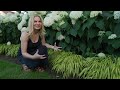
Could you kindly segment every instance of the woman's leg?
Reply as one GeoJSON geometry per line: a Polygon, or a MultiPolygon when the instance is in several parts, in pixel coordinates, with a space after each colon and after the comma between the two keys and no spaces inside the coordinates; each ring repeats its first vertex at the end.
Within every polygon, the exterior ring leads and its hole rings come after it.
{"type": "Polygon", "coordinates": [[[48,51],[46,46],[41,46],[40,48],[39,46],[39,50],[38,54],[41,55],[45,55],[46,58],[42,60],[40,60],[41,65],[39,66],[45,69],[47,68],[49,64],[48,63],[48,51]]]}

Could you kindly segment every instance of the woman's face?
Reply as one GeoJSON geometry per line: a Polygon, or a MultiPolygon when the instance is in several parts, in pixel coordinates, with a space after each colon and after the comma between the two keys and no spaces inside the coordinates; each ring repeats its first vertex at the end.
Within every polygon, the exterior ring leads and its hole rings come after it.
{"type": "Polygon", "coordinates": [[[40,17],[36,16],[35,18],[34,16],[34,24],[33,25],[34,29],[38,30],[39,28],[39,31],[42,27],[42,23],[40,17]]]}

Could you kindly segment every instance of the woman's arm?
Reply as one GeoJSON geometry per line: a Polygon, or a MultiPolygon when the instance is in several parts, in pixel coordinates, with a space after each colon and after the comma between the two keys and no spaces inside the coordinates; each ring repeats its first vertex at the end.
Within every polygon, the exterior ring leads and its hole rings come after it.
{"type": "Polygon", "coordinates": [[[21,50],[23,57],[31,59],[33,59],[33,55],[31,55],[28,53],[27,52],[27,48],[29,36],[27,32],[22,32],[20,40],[21,40],[21,50]]]}
{"type": "Polygon", "coordinates": [[[45,37],[46,36],[43,36],[41,37],[42,41],[42,45],[47,46],[45,47],[50,48],[54,50],[60,50],[58,49],[62,47],[57,47],[56,44],[54,46],[47,43],[46,44],[45,37]]]}

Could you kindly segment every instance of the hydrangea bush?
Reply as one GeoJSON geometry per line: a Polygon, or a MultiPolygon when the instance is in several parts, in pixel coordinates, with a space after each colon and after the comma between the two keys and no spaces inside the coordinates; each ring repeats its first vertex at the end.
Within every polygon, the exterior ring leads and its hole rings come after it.
{"type": "Polygon", "coordinates": [[[36,13],[40,14],[43,18],[44,22],[43,21],[46,31],[46,41],[51,44],[57,43],[57,45],[62,46],[63,50],[67,51],[71,51],[78,54],[82,54],[84,56],[90,56],[95,53],[99,53],[101,52],[109,54],[117,54],[118,56],[120,49],[120,11],[21,11],[18,13],[19,12],[14,12],[14,14],[10,13],[4,14],[0,14],[0,43],[5,43],[9,42],[14,43],[20,43],[19,36],[20,38],[20,33],[24,31],[28,31],[27,26],[28,21],[29,17],[35,13],[36,13]]]}

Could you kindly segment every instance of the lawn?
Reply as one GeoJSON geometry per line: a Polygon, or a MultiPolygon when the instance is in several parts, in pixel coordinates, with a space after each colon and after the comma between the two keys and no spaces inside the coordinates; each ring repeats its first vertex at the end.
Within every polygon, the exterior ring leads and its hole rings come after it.
{"type": "Polygon", "coordinates": [[[52,76],[47,72],[35,72],[37,71],[31,72],[26,72],[22,70],[20,65],[10,62],[9,62],[5,60],[0,60],[0,79],[52,79],[52,76]]]}

